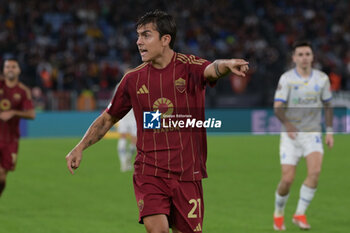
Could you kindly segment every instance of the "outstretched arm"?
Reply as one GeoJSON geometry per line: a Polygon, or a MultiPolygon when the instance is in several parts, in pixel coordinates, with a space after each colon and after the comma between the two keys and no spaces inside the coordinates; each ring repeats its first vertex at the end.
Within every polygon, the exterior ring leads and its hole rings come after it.
{"type": "Polygon", "coordinates": [[[245,75],[249,69],[248,62],[242,59],[218,59],[220,60],[216,60],[205,68],[204,73],[204,77],[209,81],[215,81],[221,77],[231,72],[239,76],[244,77],[245,77],[245,75]]]}
{"type": "Polygon", "coordinates": [[[71,173],[74,174],[73,169],[77,169],[79,167],[82,157],[82,152],[87,148],[102,139],[103,137],[107,132],[118,120],[106,112],[103,112],[91,125],[81,140],[66,157],[67,165],[68,168],[71,173]]]}

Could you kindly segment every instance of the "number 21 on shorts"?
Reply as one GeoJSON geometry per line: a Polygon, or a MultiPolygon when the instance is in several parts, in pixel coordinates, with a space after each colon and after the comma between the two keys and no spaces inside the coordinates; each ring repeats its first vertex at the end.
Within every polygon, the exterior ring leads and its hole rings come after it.
{"type": "Polygon", "coordinates": [[[193,199],[189,200],[189,204],[193,205],[193,206],[189,213],[188,214],[188,218],[197,218],[199,216],[200,219],[201,217],[201,199],[197,198],[199,199],[193,199]],[[198,216],[197,214],[198,212],[198,216]]]}

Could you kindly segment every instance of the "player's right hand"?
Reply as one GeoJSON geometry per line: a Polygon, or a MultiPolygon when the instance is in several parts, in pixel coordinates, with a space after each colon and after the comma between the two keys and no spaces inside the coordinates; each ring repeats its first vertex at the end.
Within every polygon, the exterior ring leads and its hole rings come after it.
{"type": "Polygon", "coordinates": [[[334,144],[334,142],[333,133],[328,133],[327,132],[325,141],[327,145],[330,149],[333,148],[334,144]]]}
{"type": "Polygon", "coordinates": [[[298,130],[294,125],[289,122],[285,124],[286,130],[289,137],[294,140],[296,138],[298,130]]]}
{"type": "Polygon", "coordinates": [[[79,149],[74,148],[71,152],[70,151],[66,157],[66,160],[68,169],[72,175],[73,174],[74,174],[73,168],[74,170],[77,169],[79,167],[82,157],[82,151],[78,150],[79,149]]]}
{"type": "Polygon", "coordinates": [[[227,66],[230,71],[240,77],[245,77],[247,72],[248,72],[249,68],[249,62],[246,61],[242,59],[228,59],[230,60],[226,60],[227,66]]]}

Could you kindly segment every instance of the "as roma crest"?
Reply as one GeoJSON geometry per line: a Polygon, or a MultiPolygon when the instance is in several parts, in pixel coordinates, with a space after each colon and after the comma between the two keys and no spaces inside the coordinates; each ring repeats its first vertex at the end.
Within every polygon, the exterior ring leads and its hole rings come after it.
{"type": "Polygon", "coordinates": [[[185,91],[186,87],[186,80],[180,77],[180,78],[174,81],[175,88],[181,93],[183,93],[185,91]]]}

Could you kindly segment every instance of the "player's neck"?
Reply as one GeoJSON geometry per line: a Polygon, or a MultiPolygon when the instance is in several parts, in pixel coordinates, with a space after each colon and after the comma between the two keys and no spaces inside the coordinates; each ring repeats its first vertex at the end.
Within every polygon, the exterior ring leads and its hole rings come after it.
{"type": "Polygon", "coordinates": [[[18,84],[18,79],[15,79],[11,80],[7,78],[5,78],[5,83],[7,87],[12,88],[18,84]]]}
{"type": "Polygon", "coordinates": [[[173,57],[174,53],[174,51],[172,49],[168,48],[166,48],[162,54],[158,57],[151,61],[152,66],[157,69],[162,69],[166,67],[171,61],[173,57]]]}
{"type": "Polygon", "coordinates": [[[296,69],[299,75],[303,78],[309,78],[311,74],[312,70],[312,68],[310,67],[304,68],[300,67],[296,67],[296,69]]]}

